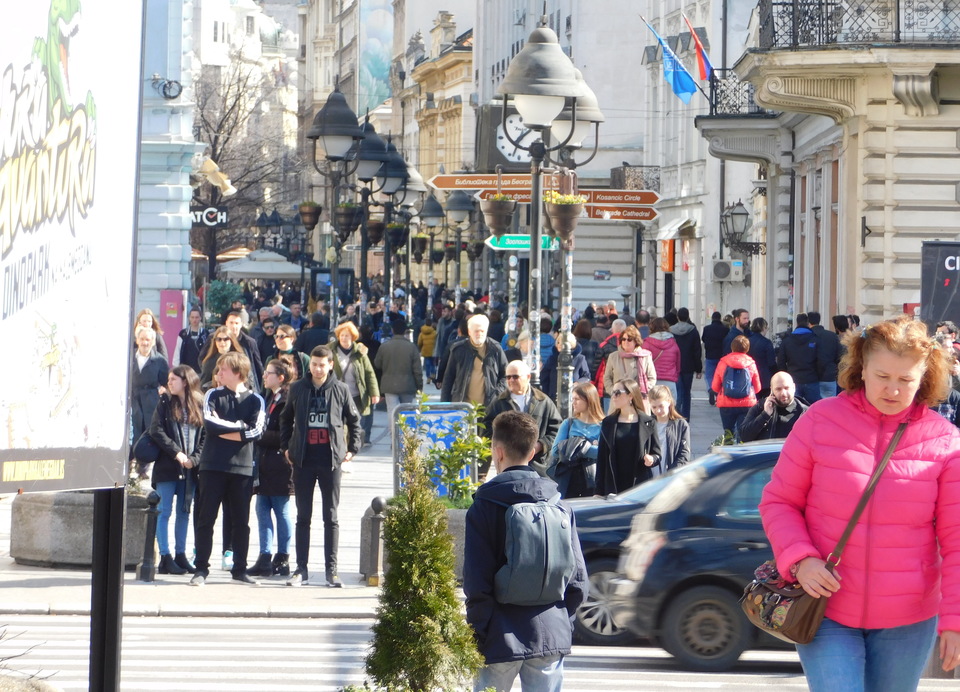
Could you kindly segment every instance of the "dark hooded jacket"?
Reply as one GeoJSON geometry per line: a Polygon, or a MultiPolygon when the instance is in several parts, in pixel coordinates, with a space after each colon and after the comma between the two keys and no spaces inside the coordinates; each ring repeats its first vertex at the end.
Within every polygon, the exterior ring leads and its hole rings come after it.
{"type": "MultiPolygon", "coordinates": [[[[559,352],[556,346],[551,348],[550,353],[543,365],[540,374],[540,383],[543,391],[550,399],[556,399],[558,388],[558,373],[557,369],[559,357],[559,352]]],[[[591,374],[588,362],[582,352],[581,346],[578,344],[572,351],[573,383],[590,382],[591,374]]]]}
{"type": "MultiPolygon", "coordinates": [[[[588,586],[586,569],[576,529],[575,516],[570,512],[573,527],[572,538],[577,564],[562,601],[540,606],[527,606],[499,604],[494,597],[495,574],[506,562],[505,548],[505,508],[500,503],[536,502],[549,499],[559,492],[554,480],[542,477],[532,468],[522,465],[508,468],[480,487],[466,517],[463,590],[466,596],[466,617],[475,633],[479,648],[487,664],[528,659],[570,653],[572,641],[572,623],[577,608],[584,600],[588,586]]],[[[560,502],[569,512],[569,506],[560,502]]]]}

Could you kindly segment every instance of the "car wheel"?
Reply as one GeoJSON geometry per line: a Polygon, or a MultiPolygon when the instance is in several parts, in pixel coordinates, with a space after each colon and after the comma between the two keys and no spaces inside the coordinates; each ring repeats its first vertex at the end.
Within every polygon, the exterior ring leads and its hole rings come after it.
{"type": "Polygon", "coordinates": [[[733,666],[750,642],[750,626],[740,609],[737,597],[725,589],[714,586],[699,586],[678,594],[666,609],[661,628],[660,641],[663,647],[678,660],[685,669],[700,671],[723,671],[733,666]]]}
{"type": "Polygon", "coordinates": [[[590,645],[617,646],[628,644],[635,640],[636,636],[631,631],[618,627],[613,621],[608,604],[610,589],[610,580],[616,576],[617,559],[608,557],[594,560],[587,564],[590,584],[589,593],[576,612],[574,623],[574,636],[579,642],[590,645]]]}

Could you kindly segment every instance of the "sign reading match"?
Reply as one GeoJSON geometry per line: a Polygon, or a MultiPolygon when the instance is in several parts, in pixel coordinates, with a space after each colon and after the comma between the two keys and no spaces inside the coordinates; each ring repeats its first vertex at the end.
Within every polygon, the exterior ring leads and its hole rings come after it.
{"type": "Polygon", "coordinates": [[[0,492],[106,487],[124,482],[128,425],[126,411],[128,367],[132,345],[127,338],[131,311],[132,255],[137,193],[141,77],[140,70],[142,3],[83,0],[82,11],[79,0],[40,0],[8,6],[0,32],[0,331],[6,368],[0,394],[0,419],[3,423],[0,447],[0,492]]]}

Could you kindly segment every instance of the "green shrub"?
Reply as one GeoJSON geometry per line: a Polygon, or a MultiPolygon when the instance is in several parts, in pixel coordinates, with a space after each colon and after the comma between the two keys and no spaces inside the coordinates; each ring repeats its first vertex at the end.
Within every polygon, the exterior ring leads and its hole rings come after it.
{"type": "Polygon", "coordinates": [[[205,294],[204,303],[204,308],[210,315],[210,320],[218,322],[221,318],[228,310],[233,301],[242,298],[242,291],[239,285],[234,283],[218,280],[213,280],[208,286],[205,294]]]}

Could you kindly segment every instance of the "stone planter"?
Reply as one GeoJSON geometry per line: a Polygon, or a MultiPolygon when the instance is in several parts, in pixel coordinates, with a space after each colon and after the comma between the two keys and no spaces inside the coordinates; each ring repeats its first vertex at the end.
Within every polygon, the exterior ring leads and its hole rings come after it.
{"type": "Polygon", "coordinates": [[[349,237],[359,226],[362,219],[363,209],[357,205],[356,207],[337,207],[334,214],[336,225],[336,231],[341,243],[345,242],[349,237]]]}
{"type": "MultiPolygon", "coordinates": [[[[452,536],[455,559],[455,575],[459,583],[463,581],[465,535],[465,522],[467,509],[447,509],[447,531],[452,536]]],[[[373,567],[370,563],[371,554],[370,533],[371,524],[373,520],[373,512],[369,507],[365,512],[361,520],[360,568],[361,574],[367,576],[374,571],[373,567]]],[[[383,571],[386,572],[388,568],[388,556],[384,555],[383,571]]]]}
{"type": "Polygon", "coordinates": [[[549,233],[563,240],[568,240],[572,237],[584,208],[584,204],[580,203],[574,204],[557,204],[544,202],[544,208],[546,223],[549,233]]]}
{"type": "Polygon", "coordinates": [[[309,231],[313,231],[318,223],[321,209],[320,205],[310,204],[301,204],[298,208],[302,224],[309,231]]]}
{"type": "MultiPolygon", "coordinates": [[[[92,563],[94,494],[91,490],[49,493],[30,493],[16,496],[12,505],[10,554],[17,564],[58,568],[90,567],[92,563]]],[[[135,568],[142,557],[145,539],[145,510],[148,506],[146,497],[128,494],[124,539],[124,562],[127,569],[135,568]]]]}
{"type": "Polygon", "coordinates": [[[516,209],[517,204],[516,200],[490,200],[481,200],[480,205],[486,224],[491,230],[494,236],[499,237],[509,232],[512,226],[513,215],[516,209]]]}

